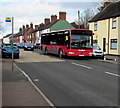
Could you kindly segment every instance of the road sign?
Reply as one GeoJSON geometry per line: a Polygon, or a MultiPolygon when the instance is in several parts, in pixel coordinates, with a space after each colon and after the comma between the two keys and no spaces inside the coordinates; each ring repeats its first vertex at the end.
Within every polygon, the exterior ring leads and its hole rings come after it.
{"type": "Polygon", "coordinates": [[[11,22],[11,19],[12,18],[8,17],[4,20],[7,22],[11,22]]]}

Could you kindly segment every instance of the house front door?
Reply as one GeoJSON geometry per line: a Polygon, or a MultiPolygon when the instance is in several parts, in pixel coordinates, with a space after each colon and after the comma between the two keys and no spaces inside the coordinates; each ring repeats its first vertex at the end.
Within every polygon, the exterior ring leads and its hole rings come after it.
{"type": "Polygon", "coordinates": [[[103,38],[103,51],[106,52],[106,38],[103,38]]]}

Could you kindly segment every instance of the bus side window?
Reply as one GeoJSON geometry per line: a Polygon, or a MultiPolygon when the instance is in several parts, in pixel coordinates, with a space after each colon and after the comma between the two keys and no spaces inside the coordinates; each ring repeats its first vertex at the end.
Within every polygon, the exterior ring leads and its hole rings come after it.
{"type": "Polygon", "coordinates": [[[65,34],[64,38],[65,36],[64,40],[64,44],[69,50],[70,46],[70,40],[68,35],[66,36],[65,34]]]}

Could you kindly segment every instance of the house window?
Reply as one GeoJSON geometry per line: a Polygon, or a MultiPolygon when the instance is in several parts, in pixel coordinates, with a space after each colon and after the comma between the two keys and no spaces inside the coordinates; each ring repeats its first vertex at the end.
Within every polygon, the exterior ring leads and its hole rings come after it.
{"type": "Polygon", "coordinates": [[[94,22],[94,31],[97,31],[97,22],[94,22]]]}
{"type": "Polygon", "coordinates": [[[112,21],[112,27],[113,29],[116,28],[116,18],[113,18],[112,21]]]}
{"type": "Polygon", "coordinates": [[[111,49],[117,49],[117,39],[111,39],[111,49]]]}
{"type": "Polygon", "coordinates": [[[98,44],[98,40],[93,40],[93,44],[98,44]]]}

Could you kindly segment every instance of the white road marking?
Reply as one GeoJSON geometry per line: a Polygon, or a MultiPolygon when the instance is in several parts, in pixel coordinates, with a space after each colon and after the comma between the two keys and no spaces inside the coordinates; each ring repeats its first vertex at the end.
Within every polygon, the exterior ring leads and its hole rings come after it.
{"type": "Polygon", "coordinates": [[[72,62],[73,66],[74,65],[80,66],[88,69],[93,69],[93,68],[88,66],[79,64],[72,62]]]}
{"type": "Polygon", "coordinates": [[[115,76],[120,77],[120,75],[114,73],[108,72],[104,72],[107,74],[115,76]]]}

